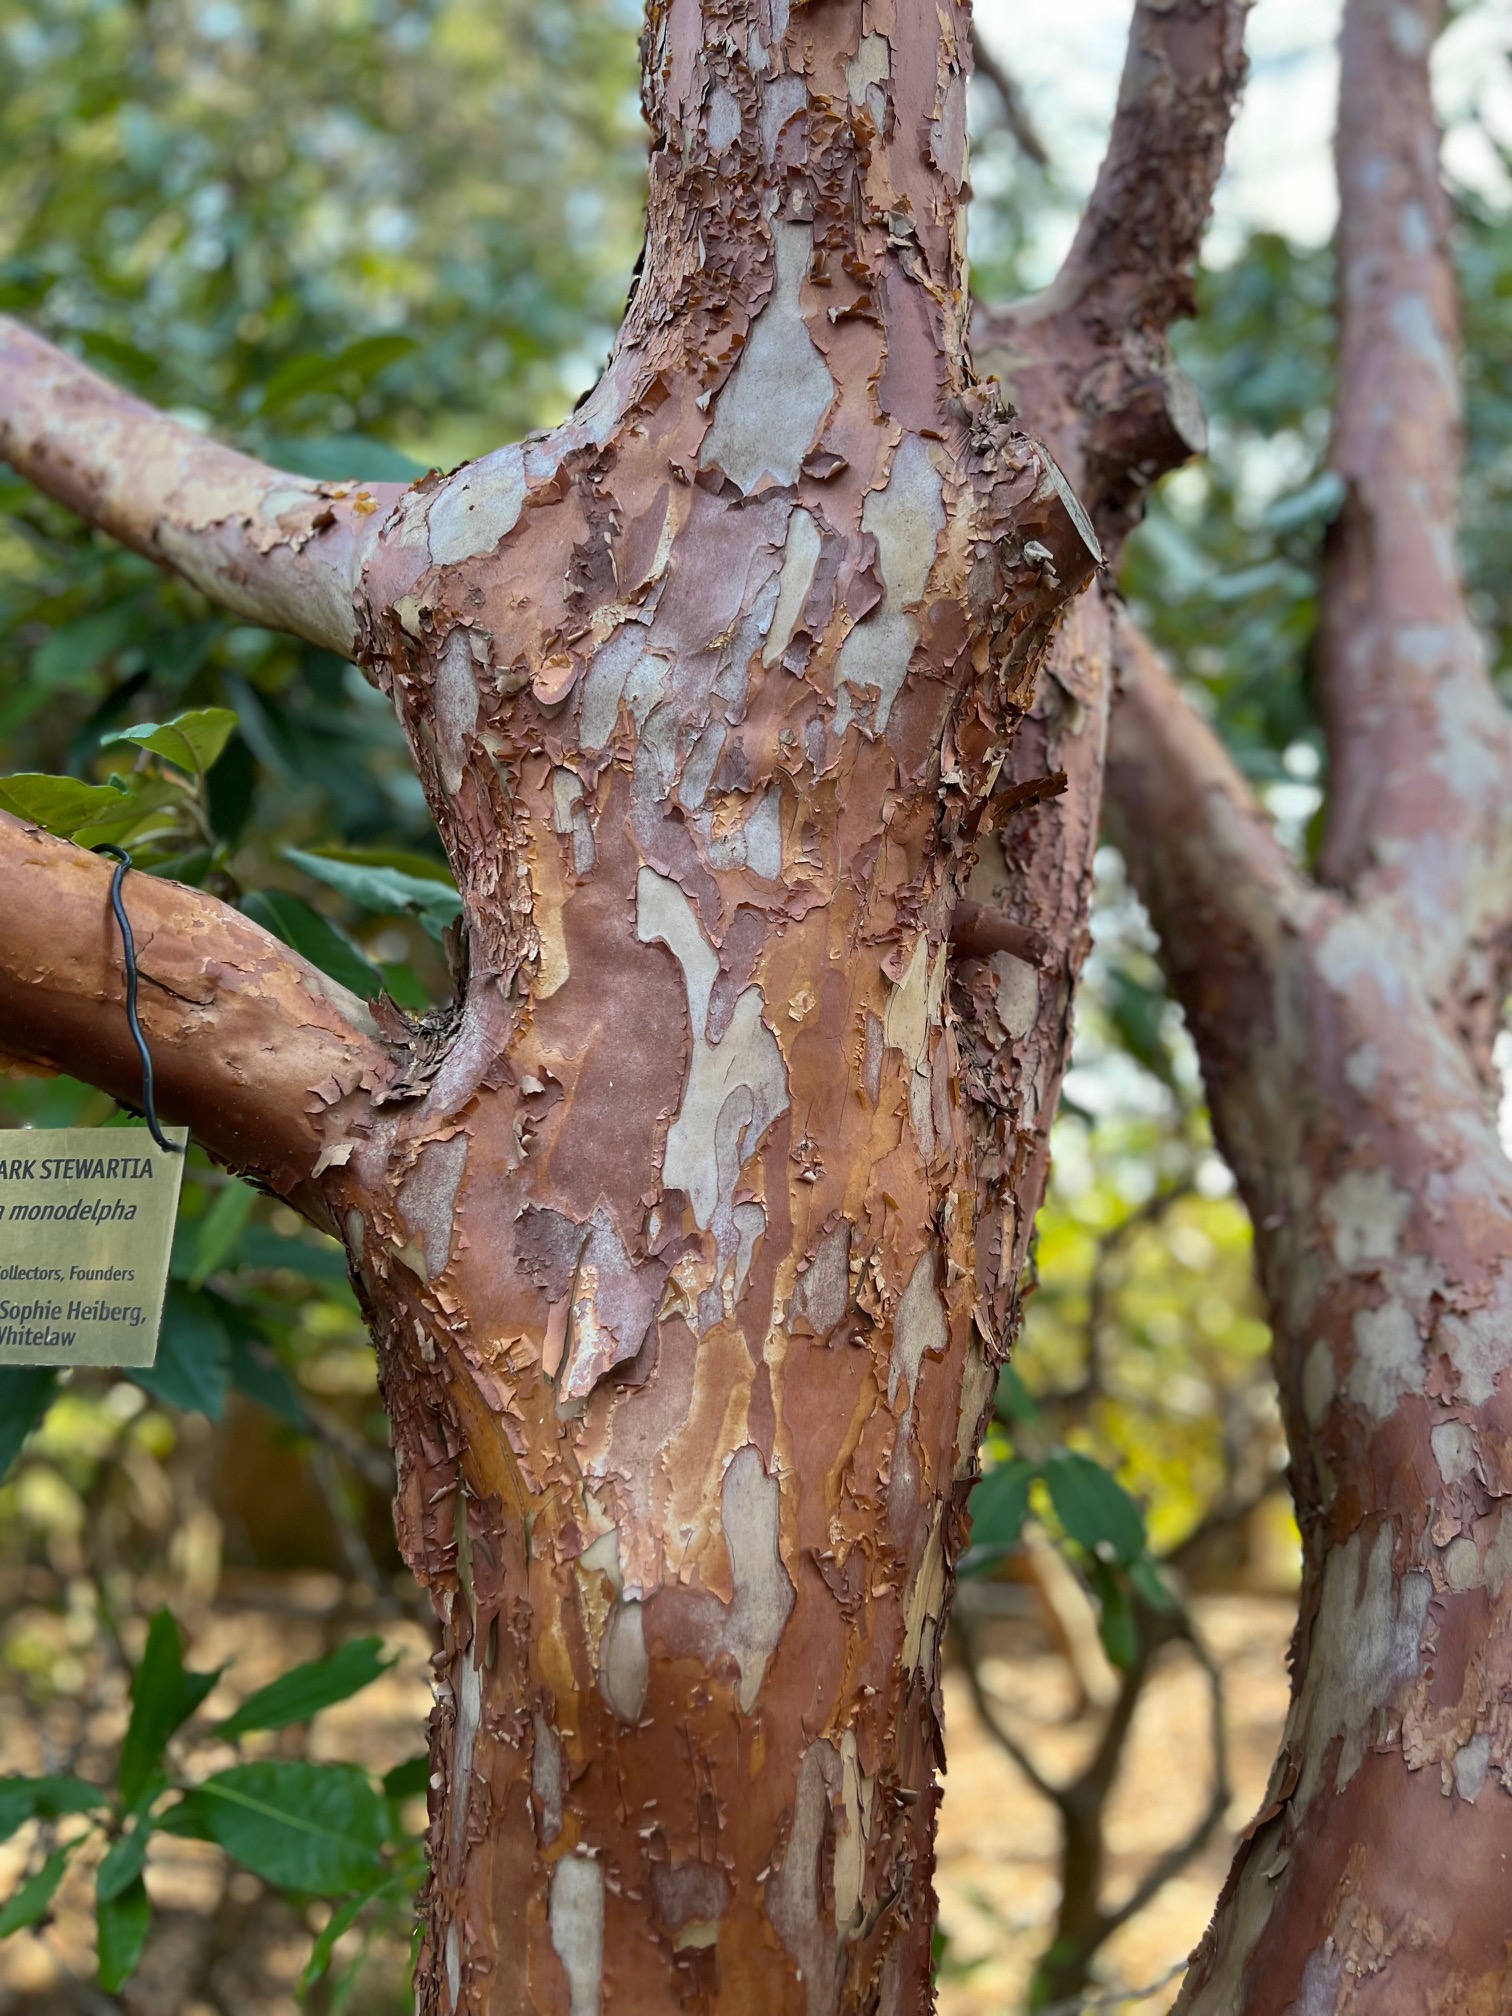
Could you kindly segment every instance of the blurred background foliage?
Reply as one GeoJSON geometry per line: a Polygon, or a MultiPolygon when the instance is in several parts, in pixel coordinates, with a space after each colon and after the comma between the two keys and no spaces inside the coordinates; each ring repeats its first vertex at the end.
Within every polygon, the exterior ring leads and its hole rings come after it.
{"type": "MultiPolygon", "coordinates": [[[[0,0],[0,304],[146,398],[296,471],[377,480],[447,465],[559,418],[603,362],[638,253],[645,149],[637,102],[633,0],[0,0]]],[[[429,1628],[391,1539],[391,1469],[372,1359],[336,1247],[192,1152],[160,1359],[150,1374],[0,1375],[0,1695],[29,1711],[0,1738],[0,1767],[110,1780],[152,1614],[170,1605],[199,1649],[235,1610],[272,1619],[251,1678],[375,1627],[418,1668],[429,1628]]],[[[1296,1570],[1264,1324],[1250,1278],[1248,1225],[1209,1136],[1194,1060],[1116,855],[1108,849],[1026,1332],[993,1429],[961,1631],[975,1681],[996,1620],[1036,1606],[1088,1698],[1108,1695],[1079,1648],[1087,1620],[1132,1687],[1203,1589],[1288,1589],[1296,1570]],[[1078,1499],[1070,1457],[1094,1459],[1123,1489],[1078,1499]]],[[[234,621],[0,473],[0,771],[67,773],[98,784],[131,767],[110,735],[190,709],[230,708],[238,725],[180,817],[161,819],[136,842],[147,866],[213,888],[357,987],[383,986],[415,1010],[446,996],[447,871],[391,715],[352,668],[312,648],[234,621]]],[[[1126,560],[1126,589],[1300,851],[1309,849],[1328,782],[1309,686],[1319,564],[1337,494],[1325,470],[1333,338],[1329,254],[1253,233],[1232,262],[1201,277],[1202,316],[1180,338],[1214,423],[1211,457],[1165,485],[1126,560]]],[[[1489,652],[1509,677],[1507,549],[1512,522],[1512,224],[1469,197],[1460,204],[1470,456],[1465,555],[1489,652]]],[[[178,1953],[178,1998],[140,2007],[285,2008],[324,1911],[300,1897],[251,1934],[264,1890],[240,1877],[201,1891],[147,1954],[178,1953]],[[261,1938],[268,1979],[233,1993],[225,1970],[261,1938]]],[[[1068,194],[979,82],[972,247],[979,289],[997,297],[1022,287],[1037,214],[1068,194]]],[[[403,1937],[391,1919],[370,1956],[357,1928],[315,2000],[372,2010],[403,2006],[403,1937]]],[[[71,1080],[0,1077],[0,1124],[39,1127],[106,1123],[110,1102],[71,1080]]],[[[26,2009],[90,2007],[89,1934],[62,1915],[26,2009]]],[[[380,1772],[415,1748],[406,1706],[380,1772]]],[[[945,1929],[941,1984],[971,1972],[945,1929]]],[[[1038,2002],[1069,1977],[1059,1961],[1035,1976],[1038,2002]]]]}

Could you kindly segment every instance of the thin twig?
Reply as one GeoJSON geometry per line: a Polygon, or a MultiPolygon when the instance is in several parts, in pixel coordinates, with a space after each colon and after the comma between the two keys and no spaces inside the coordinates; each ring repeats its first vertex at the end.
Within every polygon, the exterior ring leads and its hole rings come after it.
{"type": "Polygon", "coordinates": [[[979,31],[973,33],[974,70],[990,83],[1001,104],[1004,124],[1022,154],[1041,169],[1049,167],[1049,155],[1038,133],[1018,83],[989,47],[979,31]]]}
{"type": "Polygon", "coordinates": [[[1060,2000],[1045,2006],[1038,2016],[1081,2016],[1081,2012],[1117,2007],[1121,2004],[1149,2000],[1183,1975],[1188,1968],[1188,1961],[1184,1959],[1175,1964],[1158,1980],[1139,1990],[1109,1990],[1060,2000]]]}

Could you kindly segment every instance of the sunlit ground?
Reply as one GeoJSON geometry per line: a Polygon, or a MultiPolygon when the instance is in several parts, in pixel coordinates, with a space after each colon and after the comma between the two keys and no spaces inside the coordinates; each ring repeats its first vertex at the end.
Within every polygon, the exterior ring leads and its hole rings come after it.
{"type": "MultiPolygon", "coordinates": [[[[158,1838],[147,1880],[161,1911],[140,1975],[117,2004],[93,1988],[92,1879],[80,1870],[65,1883],[55,1924],[41,1937],[20,1936],[0,1947],[0,2016],[94,2016],[124,2006],[131,2016],[296,2016],[295,1986],[324,1906],[306,1919],[199,1843],[158,1838]]],[[[939,2016],[1010,2016],[1021,2007],[1033,1962],[1047,1940],[1057,1898],[1055,1818],[977,1724],[963,1678],[952,1669],[945,1686],[950,1761],[940,1837],[941,1924],[947,1939],[939,1986],[939,2016]]],[[[374,1619],[362,1596],[329,1576],[229,1576],[191,1634],[191,1664],[232,1665],[207,1712],[227,1714],[243,1693],[346,1636],[378,1627],[401,1656],[396,1669],[376,1686],[318,1719],[309,1755],[387,1769],[417,1750],[429,1702],[424,1635],[418,1625],[374,1619]]],[[[1105,1952],[1102,1970],[1108,1984],[1139,1989],[1168,1975],[1202,1933],[1232,1852],[1235,1833],[1257,1810],[1287,1703],[1284,1654],[1295,1606],[1284,1596],[1234,1595],[1196,1599],[1195,1614],[1225,1674],[1234,1794],[1223,1832],[1105,1952]]],[[[1178,1648],[1165,1653],[1138,1712],[1127,1767],[1108,1813],[1110,1902],[1197,1816],[1207,1794],[1206,1697],[1200,1676],[1178,1648]]],[[[25,1643],[68,1684],[43,1710],[27,1713],[15,1671],[0,1680],[0,1771],[39,1771],[67,1757],[90,1775],[105,1775],[124,1727],[124,1681],[97,1639],[70,1643],[67,1624],[16,1587],[1,1590],[13,1658],[25,1643]]],[[[1049,1775],[1069,1775],[1095,1738],[1097,1710],[1076,1716],[1072,1672],[1031,1617],[1023,1614],[989,1627],[984,1677],[1049,1775]]],[[[404,1943],[392,1934],[371,1949],[346,2008],[350,2016],[385,2016],[406,2009],[404,1943]]],[[[0,1893],[6,1892],[29,1844],[29,1829],[0,1851],[0,1893]]],[[[1166,2012],[1176,1992],[1174,1981],[1152,1998],[1098,2005],[1114,2011],[1166,2012]]],[[[361,1944],[354,1933],[340,1950],[350,1960],[361,1944]]]]}

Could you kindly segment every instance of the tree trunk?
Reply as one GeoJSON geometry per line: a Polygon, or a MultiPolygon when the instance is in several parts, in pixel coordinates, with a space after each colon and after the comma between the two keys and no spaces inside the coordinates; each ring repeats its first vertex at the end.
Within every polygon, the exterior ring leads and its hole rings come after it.
{"type": "Polygon", "coordinates": [[[979,1222],[945,994],[951,908],[994,769],[1057,607],[1090,567],[1089,537],[1042,454],[998,428],[961,368],[965,19],[958,10],[675,6],[650,10],[646,92],[654,134],[649,257],[606,380],[567,427],[412,493],[367,563],[364,653],[405,724],[464,897],[469,963],[464,999],[418,1098],[353,1141],[343,1224],[376,1331],[401,1468],[400,1535],[443,1620],[422,2007],[591,2013],[607,2005],[803,2012],[925,2006],[939,1718],[937,1643],[989,1381],[972,1333],[979,1222]]]}
{"type": "Polygon", "coordinates": [[[1454,558],[1461,450],[1447,206],[1438,183],[1428,61],[1442,0],[1347,0],[1340,128],[1340,381],[1332,461],[1346,491],[1325,564],[1319,681],[1331,757],[1323,885],[1286,857],[1248,788],[1137,634],[1123,626],[1109,781],[1115,831],[1161,934],[1163,956],[1198,1046],[1219,1136],[1253,1216],[1290,1444],[1305,1563],[1290,1712],[1280,1757],[1178,2005],[1188,2016],[1373,2016],[1512,2008],[1507,1866],[1512,1850],[1512,1578],[1512,1400],[1505,1375],[1512,1329],[1512,1169],[1497,1137],[1491,1043],[1505,1002],[1512,903],[1512,728],[1487,679],[1454,558]]]}
{"type": "MultiPolygon", "coordinates": [[[[207,444],[0,321],[0,452],[34,482],[228,604],[357,656],[395,703],[464,900],[458,1003],[416,1025],[355,1001],[223,907],[189,890],[157,898],[142,997],[166,1114],[342,1235],[375,1337],[400,1465],[399,1533],[441,1617],[420,2007],[439,2016],[597,2016],[602,2009],[914,2016],[928,2007],[941,1631],[995,1365],[1011,1338],[1083,953],[1109,692],[1111,603],[1100,593],[1077,604],[1021,733],[1054,621],[1099,561],[1097,539],[1047,451],[1012,428],[964,359],[965,0],[651,0],[642,48],[653,152],[645,265],[604,380],[565,426],[405,492],[292,479],[207,444]]],[[[1241,75],[1243,0],[1140,0],[1110,156],[1064,275],[1011,322],[1005,367],[1119,539],[1154,474],[1191,452],[1197,423],[1167,353],[1241,75]]],[[[0,910],[32,924],[0,938],[0,998],[19,1053],[131,1094],[98,864],[0,819],[0,910]],[[35,926],[65,884],[75,907],[53,938],[35,926]]]]}
{"type": "MultiPolygon", "coordinates": [[[[883,0],[652,0],[642,50],[653,148],[646,264],[604,380],[565,426],[403,494],[293,483],[183,435],[11,326],[3,448],[18,468],[228,601],[345,649],[349,643],[397,707],[463,896],[463,975],[456,1009],[415,1026],[329,993],[303,1098],[280,1085],[281,1128],[316,1152],[289,1165],[216,1119],[218,957],[245,924],[189,891],[164,928],[197,933],[204,1012],[145,957],[144,1022],[161,1059],[162,1106],[341,1232],[374,1334],[400,1468],[400,1540],[441,1617],[420,2008],[438,2012],[916,2012],[928,2006],[941,1631],[980,1429],[1046,1167],[1042,1141],[1062,1063],[1080,915],[1063,920],[1045,1038],[1003,1097],[1030,1149],[996,1165],[989,1208],[977,1204],[977,1157],[995,1123],[968,1120],[949,985],[954,905],[999,811],[1034,805],[1040,785],[993,800],[1055,616],[1096,564],[1096,540],[1045,451],[1007,426],[964,362],[965,5],[883,0]]],[[[95,926],[65,974],[42,946],[3,976],[17,1005],[48,985],[101,1011],[116,988],[95,926]]],[[[298,1022],[318,983],[286,952],[242,949],[244,1020],[256,1035],[261,958],[298,1022]]],[[[17,1007],[20,1050],[81,1069],[81,1038],[17,1007]]],[[[54,867],[12,826],[13,903],[45,902],[54,867]]],[[[1010,1025],[1030,1030],[1019,958],[1010,1025]]]]}

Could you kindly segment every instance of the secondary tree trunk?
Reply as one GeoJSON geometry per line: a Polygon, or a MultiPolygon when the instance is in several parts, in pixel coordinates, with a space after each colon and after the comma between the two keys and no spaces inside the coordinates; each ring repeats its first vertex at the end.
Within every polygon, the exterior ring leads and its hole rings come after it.
{"type": "Polygon", "coordinates": [[[1490,1042],[1503,1017],[1512,913],[1512,728],[1486,677],[1454,557],[1461,448],[1447,207],[1437,176],[1428,59],[1443,0],[1347,0],[1340,128],[1340,384],[1332,461],[1346,488],[1325,564],[1319,681],[1331,757],[1322,883],[1288,859],[1247,787],[1137,634],[1124,627],[1109,773],[1115,829],[1161,934],[1163,954],[1199,1049],[1218,1132],[1254,1218],[1260,1275],[1270,1309],[1305,1560],[1290,1712],[1280,1758],[1178,2005],[1192,2016],[1393,2016],[1512,2008],[1508,1871],[1512,1844],[1512,1393],[1512,1168],[1497,1136],[1490,1042]]]}

